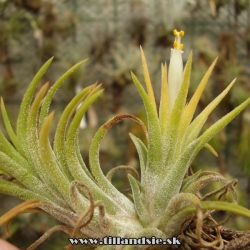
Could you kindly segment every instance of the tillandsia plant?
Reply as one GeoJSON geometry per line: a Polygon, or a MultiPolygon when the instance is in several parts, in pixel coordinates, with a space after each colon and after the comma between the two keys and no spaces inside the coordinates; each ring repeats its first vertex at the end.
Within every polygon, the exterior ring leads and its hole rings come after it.
{"type": "MultiPolygon", "coordinates": [[[[28,249],[34,249],[55,231],[62,230],[73,238],[102,238],[109,236],[128,238],[155,237],[164,239],[179,236],[181,241],[180,249],[189,249],[189,246],[201,249],[224,249],[226,244],[220,235],[220,225],[212,218],[211,213],[216,210],[222,210],[245,216],[250,218],[250,210],[237,205],[237,195],[234,188],[236,180],[228,181],[220,174],[210,171],[190,173],[189,168],[196,155],[204,146],[216,155],[215,150],[207,143],[250,103],[250,98],[220,119],[203,133],[201,131],[206,119],[232,87],[235,80],[197,116],[193,119],[196,107],[216,62],[211,65],[189,102],[186,102],[192,63],[192,51],[183,71],[181,36],[185,33],[175,31],[174,47],[171,52],[168,74],[166,64],[162,64],[162,84],[160,104],[157,108],[153,90],[144,54],[141,48],[142,62],[146,86],[146,91],[132,72],[132,78],[143,100],[147,116],[147,126],[136,117],[128,114],[118,114],[99,128],[94,137],[89,152],[89,171],[80,154],[77,136],[81,119],[88,108],[102,92],[99,85],[95,84],[84,89],[75,96],[66,107],[59,119],[52,146],[48,140],[54,112],[49,113],[50,104],[55,93],[65,79],[84,62],[79,63],[70,69],[48,90],[48,82],[43,86],[33,99],[34,93],[39,82],[53,59],[48,60],[38,72],[30,84],[21,104],[15,132],[11,126],[2,98],[1,109],[4,123],[11,142],[0,132],[0,192],[16,196],[26,201],[0,217],[0,226],[19,214],[27,212],[39,212],[52,216],[62,223],[49,230],[28,249]],[[129,134],[138,152],[140,167],[140,178],[138,179],[129,174],[128,178],[131,186],[132,198],[127,197],[112,185],[111,180],[114,171],[122,168],[132,169],[128,166],[119,166],[113,169],[105,176],[102,171],[99,160],[99,152],[102,139],[111,127],[123,119],[129,119],[141,125],[147,140],[146,146],[139,137],[129,134]],[[221,187],[209,193],[201,194],[200,190],[212,182],[222,183],[221,187]],[[212,237],[203,230],[206,223],[215,229],[216,236],[212,237]],[[81,108],[77,108],[81,102],[81,108]]],[[[150,249],[150,243],[146,246],[126,245],[126,240],[122,239],[123,246],[116,246],[95,243],[95,249],[150,249]]],[[[163,245],[153,247],[161,249],[163,245]]]]}

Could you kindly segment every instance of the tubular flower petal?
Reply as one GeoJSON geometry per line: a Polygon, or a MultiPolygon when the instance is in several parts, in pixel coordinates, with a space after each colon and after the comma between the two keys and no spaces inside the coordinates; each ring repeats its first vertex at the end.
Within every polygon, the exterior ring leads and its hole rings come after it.
{"type": "Polygon", "coordinates": [[[174,47],[171,51],[171,53],[169,67],[168,81],[169,87],[169,106],[168,104],[169,109],[169,113],[171,113],[175,101],[182,82],[183,66],[182,54],[183,44],[181,44],[181,37],[184,36],[184,31],[181,30],[179,33],[175,28],[174,32],[175,38],[175,42],[174,40],[173,47],[174,47]]]}

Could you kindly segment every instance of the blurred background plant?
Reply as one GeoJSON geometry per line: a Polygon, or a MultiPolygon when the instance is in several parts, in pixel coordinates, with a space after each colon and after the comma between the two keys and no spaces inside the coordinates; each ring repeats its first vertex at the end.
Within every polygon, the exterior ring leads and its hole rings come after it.
{"type": "MultiPolygon", "coordinates": [[[[74,73],[64,84],[54,98],[53,107],[57,110],[56,115],[60,116],[60,112],[79,89],[98,81],[103,83],[105,93],[89,111],[79,137],[82,153],[87,162],[89,146],[98,125],[103,123],[114,114],[125,112],[138,115],[143,119],[145,115],[142,111],[143,105],[130,77],[130,69],[142,80],[140,65],[139,45],[143,46],[147,59],[152,81],[155,86],[156,101],[159,101],[160,87],[160,72],[158,71],[160,63],[169,59],[170,49],[172,45],[172,28],[182,29],[186,30],[184,54],[185,61],[191,48],[195,51],[190,90],[191,95],[205,72],[216,56],[220,57],[215,70],[198,107],[198,112],[204,108],[233,78],[237,76],[237,83],[226,98],[209,118],[207,127],[248,97],[250,92],[250,0],[185,0],[181,1],[169,0],[75,0],[0,0],[0,95],[4,97],[7,109],[13,125],[24,92],[30,80],[41,65],[51,56],[56,56],[42,83],[48,80],[52,83],[56,79],[71,66],[82,59],[90,58],[84,69],[74,73]]],[[[247,203],[250,195],[250,133],[249,108],[238,117],[212,141],[211,145],[217,150],[219,156],[215,157],[205,150],[200,151],[193,165],[193,169],[215,169],[225,175],[230,175],[239,179],[240,204],[247,203]]],[[[137,126],[129,122],[123,122],[110,130],[102,146],[100,155],[105,174],[114,166],[125,165],[138,166],[136,151],[128,136],[129,131],[140,138],[140,131],[137,126]]],[[[13,236],[9,239],[14,243],[22,239],[24,248],[55,223],[43,216],[33,215],[21,216],[10,225],[13,236]],[[34,228],[38,236],[26,231],[25,223],[37,225],[34,220],[39,221],[40,228],[34,228]]],[[[64,246],[67,239],[58,233],[38,249],[58,249],[58,245],[64,246]],[[65,241],[61,244],[57,242],[60,238],[65,241]]],[[[0,215],[20,201],[1,195],[0,215]]],[[[128,187],[126,174],[123,170],[115,174],[114,182],[122,190],[128,187]]],[[[247,226],[241,218],[234,217],[231,221],[235,229],[246,229],[247,226]]],[[[2,237],[7,238],[5,230],[0,228],[2,237]]],[[[4,132],[2,120],[0,127],[4,132]]]]}

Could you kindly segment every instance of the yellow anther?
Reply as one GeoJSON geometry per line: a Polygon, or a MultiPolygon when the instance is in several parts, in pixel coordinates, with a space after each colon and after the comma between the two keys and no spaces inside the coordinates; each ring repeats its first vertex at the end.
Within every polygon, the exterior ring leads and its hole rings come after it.
{"type": "Polygon", "coordinates": [[[182,29],[179,33],[179,36],[182,37],[184,36],[184,31],[182,29]]]}
{"type": "Polygon", "coordinates": [[[184,31],[182,29],[179,33],[175,28],[173,32],[175,36],[175,40],[173,44],[174,49],[180,50],[182,51],[184,47],[183,43],[182,45],[181,42],[181,37],[185,36],[184,35],[184,31]]]}
{"type": "Polygon", "coordinates": [[[175,29],[173,32],[174,35],[178,37],[183,37],[184,35],[184,31],[182,30],[179,32],[175,29]]]}

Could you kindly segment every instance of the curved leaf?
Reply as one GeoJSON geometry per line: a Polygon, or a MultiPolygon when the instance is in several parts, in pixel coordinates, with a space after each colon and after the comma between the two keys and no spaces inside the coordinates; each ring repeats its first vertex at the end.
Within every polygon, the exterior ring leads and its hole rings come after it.
{"type": "Polygon", "coordinates": [[[77,69],[84,63],[89,59],[86,59],[78,63],[72,67],[57,80],[50,89],[47,95],[46,96],[41,108],[40,117],[39,122],[40,126],[42,125],[45,119],[48,114],[50,105],[53,97],[58,89],[61,85],[66,79],[68,77],[77,69]]]}
{"type": "Polygon", "coordinates": [[[55,112],[51,112],[45,120],[41,128],[39,136],[39,140],[41,156],[44,169],[43,171],[46,171],[48,178],[50,178],[57,189],[62,195],[64,197],[65,201],[69,203],[69,196],[70,198],[69,189],[70,185],[69,181],[65,175],[63,174],[57,161],[51,147],[49,140],[49,133],[54,113],[55,112]]]}
{"type": "Polygon", "coordinates": [[[147,160],[147,155],[148,151],[146,147],[142,141],[138,138],[132,134],[130,132],[129,134],[135,146],[138,153],[140,164],[141,178],[141,182],[143,186],[145,183],[145,175],[147,160]]]}
{"type": "MultiPolygon", "coordinates": [[[[68,178],[69,180],[73,180],[73,178],[67,164],[66,158],[65,145],[65,140],[66,130],[67,124],[71,116],[81,101],[85,98],[87,94],[93,87],[93,85],[90,86],[85,88],[76,95],[66,107],[61,116],[57,126],[56,132],[54,138],[54,150],[55,154],[61,165],[64,173],[68,178]]],[[[89,176],[91,177],[90,173],[89,176]]]]}
{"type": "Polygon", "coordinates": [[[20,142],[13,129],[9,119],[8,116],[2,97],[1,98],[1,110],[3,119],[5,126],[5,127],[10,138],[15,147],[22,156],[25,156],[25,154],[23,150],[20,142]]]}
{"type": "Polygon", "coordinates": [[[90,168],[95,179],[99,185],[104,191],[106,193],[115,201],[119,204],[129,213],[135,217],[135,213],[134,208],[132,202],[115,188],[104,175],[101,169],[99,159],[99,153],[101,141],[108,131],[113,125],[126,118],[130,119],[138,123],[143,126],[144,126],[143,122],[138,118],[131,115],[123,114],[119,114],[121,115],[117,115],[109,120],[103,125],[102,125],[96,133],[94,137],[90,147],[89,154],[90,168]]]}
{"type": "Polygon", "coordinates": [[[24,96],[21,104],[18,118],[16,127],[17,135],[22,145],[24,152],[28,149],[26,133],[27,127],[27,121],[29,110],[30,104],[33,97],[33,95],[38,84],[42,77],[45,73],[50,65],[53,59],[53,57],[47,61],[40,69],[35,76],[31,82],[24,96]]]}

